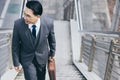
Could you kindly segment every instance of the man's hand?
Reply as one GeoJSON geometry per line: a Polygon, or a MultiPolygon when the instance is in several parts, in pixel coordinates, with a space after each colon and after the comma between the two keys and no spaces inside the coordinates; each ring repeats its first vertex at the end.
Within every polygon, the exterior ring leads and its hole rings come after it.
{"type": "Polygon", "coordinates": [[[49,60],[50,61],[54,61],[54,57],[51,57],[50,55],[49,60]]]}
{"type": "Polygon", "coordinates": [[[21,69],[21,67],[19,66],[15,67],[14,67],[17,72],[19,72],[21,69]]]}

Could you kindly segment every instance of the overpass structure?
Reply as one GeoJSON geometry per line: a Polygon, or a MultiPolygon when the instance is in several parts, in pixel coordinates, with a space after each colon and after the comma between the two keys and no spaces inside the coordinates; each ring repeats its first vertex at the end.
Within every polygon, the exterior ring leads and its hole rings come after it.
{"type": "MultiPolygon", "coordinates": [[[[42,4],[44,8],[45,12],[44,13],[53,18],[55,19],[54,24],[56,40],[56,54],[55,58],[56,62],[56,74],[57,80],[120,80],[120,41],[119,24],[119,20],[120,14],[119,16],[120,4],[120,0],[114,0],[112,16],[111,16],[109,8],[109,4],[108,4],[110,0],[99,0],[101,1],[95,0],[51,0],[53,1],[47,0],[39,0],[42,4]]],[[[0,31],[0,66],[0,80],[25,80],[24,77],[22,68],[20,72],[16,72],[12,64],[11,49],[11,45],[12,31],[14,20],[18,18],[18,17],[22,17],[22,13],[25,3],[29,0],[10,0],[12,1],[6,0],[7,4],[6,13],[2,19],[2,23],[0,23],[1,26],[0,31]]],[[[46,75],[46,80],[49,80],[48,73],[46,75]]]]}

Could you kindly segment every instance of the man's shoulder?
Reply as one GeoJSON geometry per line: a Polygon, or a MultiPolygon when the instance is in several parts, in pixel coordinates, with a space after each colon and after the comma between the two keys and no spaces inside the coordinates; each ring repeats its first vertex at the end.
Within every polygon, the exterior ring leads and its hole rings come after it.
{"type": "Polygon", "coordinates": [[[21,23],[25,20],[22,18],[20,18],[16,20],[15,21],[16,24],[21,23]]]}

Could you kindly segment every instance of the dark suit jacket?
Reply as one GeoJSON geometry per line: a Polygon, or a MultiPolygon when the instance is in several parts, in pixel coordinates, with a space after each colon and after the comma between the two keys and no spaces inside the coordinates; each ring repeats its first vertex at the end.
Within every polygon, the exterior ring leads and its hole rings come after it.
{"type": "Polygon", "coordinates": [[[19,66],[20,62],[22,65],[23,66],[25,66],[32,62],[32,61],[35,56],[39,64],[46,64],[47,60],[48,62],[48,57],[50,56],[54,56],[55,54],[55,45],[56,47],[55,36],[54,31],[53,20],[45,17],[46,16],[42,16],[40,17],[41,25],[41,26],[38,34],[36,39],[34,39],[34,37],[32,35],[31,31],[29,29],[27,23],[26,25],[23,18],[22,18],[15,21],[14,26],[13,32],[12,45],[12,50],[13,62],[14,66],[19,66]]]}

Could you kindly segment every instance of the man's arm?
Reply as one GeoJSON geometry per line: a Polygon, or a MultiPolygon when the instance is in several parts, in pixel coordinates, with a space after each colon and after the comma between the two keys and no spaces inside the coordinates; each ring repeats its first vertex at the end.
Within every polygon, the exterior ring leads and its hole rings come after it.
{"type": "Polygon", "coordinates": [[[19,60],[19,54],[20,50],[19,52],[20,48],[20,40],[17,27],[19,26],[16,26],[16,22],[15,22],[13,31],[12,44],[12,53],[13,63],[15,67],[18,67],[20,65],[19,60]]]}
{"type": "Polygon", "coordinates": [[[56,48],[56,43],[54,30],[53,20],[52,19],[50,26],[49,24],[50,28],[50,32],[48,36],[48,40],[50,48],[50,52],[49,55],[50,57],[54,57],[56,48]]]}

